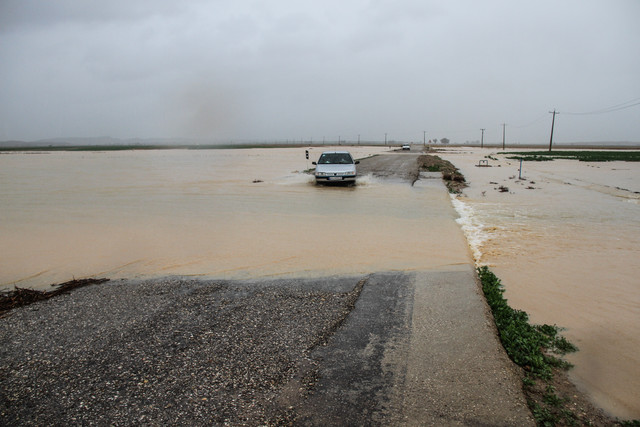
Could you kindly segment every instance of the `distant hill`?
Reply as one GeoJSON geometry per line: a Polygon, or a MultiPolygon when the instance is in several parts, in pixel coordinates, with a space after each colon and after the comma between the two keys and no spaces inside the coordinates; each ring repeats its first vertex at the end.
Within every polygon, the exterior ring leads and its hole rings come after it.
{"type": "Polygon", "coordinates": [[[615,141],[613,142],[574,142],[562,143],[559,145],[568,146],[583,146],[587,147],[591,146],[598,147],[602,146],[606,147],[610,146],[625,147],[627,146],[632,147],[636,147],[640,146],[640,142],[622,141],[615,141]]]}
{"type": "Polygon", "coordinates": [[[71,146],[98,146],[121,145],[178,145],[197,144],[199,141],[190,140],[185,138],[141,138],[121,139],[109,137],[68,137],[66,138],[56,138],[44,139],[33,141],[20,141],[16,140],[4,141],[0,141],[0,147],[43,147],[54,146],[58,147],[71,146]]]}
{"type": "Polygon", "coordinates": [[[33,143],[22,141],[14,140],[11,140],[7,141],[0,141],[0,147],[25,147],[32,146],[33,143]]]}

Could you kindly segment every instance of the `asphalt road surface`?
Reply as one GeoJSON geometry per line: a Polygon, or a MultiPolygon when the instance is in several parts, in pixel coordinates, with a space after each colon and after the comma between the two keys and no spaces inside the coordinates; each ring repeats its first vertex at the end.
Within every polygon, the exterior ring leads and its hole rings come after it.
{"type": "MultiPolygon", "coordinates": [[[[373,272],[368,276],[249,281],[196,280],[180,278],[140,281],[115,281],[76,290],[68,294],[16,309],[0,319],[0,425],[66,425],[70,424],[167,425],[534,425],[523,396],[517,368],[510,362],[500,344],[478,284],[472,264],[418,272],[373,272]]],[[[360,168],[382,176],[412,181],[415,155],[397,153],[362,161],[360,168]]]]}
{"type": "Polygon", "coordinates": [[[419,172],[416,160],[420,154],[405,152],[399,152],[375,156],[361,160],[357,168],[358,174],[361,175],[371,174],[377,177],[383,178],[404,180],[410,182],[414,182],[419,177],[419,172]]]}

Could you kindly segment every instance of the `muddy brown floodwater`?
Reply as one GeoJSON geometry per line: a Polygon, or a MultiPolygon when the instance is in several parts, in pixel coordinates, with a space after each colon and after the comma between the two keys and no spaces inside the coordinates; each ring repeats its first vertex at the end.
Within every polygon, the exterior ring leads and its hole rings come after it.
{"type": "Polygon", "coordinates": [[[640,419],[640,279],[640,164],[636,162],[581,162],[569,160],[524,163],[520,181],[519,162],[490,150],[452,149],[438,155],[454,163],[464,174],[469,184],[462,197],[454,198],[454,204],[461,215],[460,219],[478,263],[490,266],[503,282],[510,305],[528,312],[533,322],[555,324],[567,328],[563,334],[581,349],[566,358],[576,366],[570,372],[571,379],[601,407],[623,419],[640,419]],[[480,160],[487,160],[491,167],[476,167],[480,160]],[[509,188],[505,193],[498,190],[500,186],[509,188]]]}
{"type": "MultiPolygon", "coordinates": [[[[456,255],[463,239],[452,241],[443,238],[456,227],[453,210],[440,208],[429,201],[433,198],[447,198],[438,181],[414,189],[405,182],[377,179],[369,175],[362,175],[354,187],[316,187],[312,176],[304,172],[325,148],[311,148],[311,159],[305,160],[304,148],[286,149],[182,150],[99,152],[76,152],[4,154],[0,156],[0,236],[0,286],[42,287],[52,283],[90,276],[135,278],[171,275],[204,276],[235,279],[274,276],[317,276],[329,274],[358,274],[372,271],[413,270],[470,262],[456,255]]],[[[360,158],[389,150],[383,147],[349,147],[354,157],[360,158]]]]}
{"type": "MultiPolygon", "coordinates": [[[[416,271],[471,263],[471,256],[439,180],[424,180],[413,188],[404,181],[363,174],[355,187],[318,187],[305,171],[324,149],[315,147],[306,161],[303,149],[193,150],[97,152],[22,153],[0,154],[0,288],[39,287],[85,277],[142,278],[175,275],[237,279],[273,277],[317,277],[335,274],[367,274],[373,271],[416,271]]],[[[566,327],[565,335],[581,349],[568,357],[576,366],[571,372],[572,380],[601,407],[621,418],[640,418],[640,281],[640,205],[640,166],[636,163],[582,163],[564,160],[524,163],[524,180],[518,181],[518,164],[490,151],[450,150],[439,155],[455,164],[470,182],[464,196],[452,199],[476,262],[489,265],[504,282],[510,305],[528,312],[535,323],[550,323],[566,327]],[[488,154],[499,160],[489,160],[490,168],[474,167],[488,154]],[[510,188],[507,193],[496,190],[500,185],[510,188]]],[[[349,147],[357,158],[388,151],[383,147],[349,147]]]]}

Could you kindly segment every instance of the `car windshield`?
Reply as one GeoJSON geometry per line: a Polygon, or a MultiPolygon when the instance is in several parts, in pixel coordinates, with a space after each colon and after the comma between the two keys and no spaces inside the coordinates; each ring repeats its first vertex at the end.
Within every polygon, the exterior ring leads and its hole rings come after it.
{"type": "Polygon", "coordinates": [[[346,153],[323,153],[318,161],[318,164],[352,164],[353,162],[352,158],[351,158],[350,154],[346,153]]]}

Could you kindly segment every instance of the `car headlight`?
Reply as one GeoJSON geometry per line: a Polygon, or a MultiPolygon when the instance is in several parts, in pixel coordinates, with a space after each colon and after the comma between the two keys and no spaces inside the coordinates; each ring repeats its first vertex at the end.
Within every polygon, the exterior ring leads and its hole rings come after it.
{"type": "Polygon", "coordinates": [[[316,174],[314,175],[319,176],[324,176],[328,175],[324,172],[316,172],[316,174]]]}

